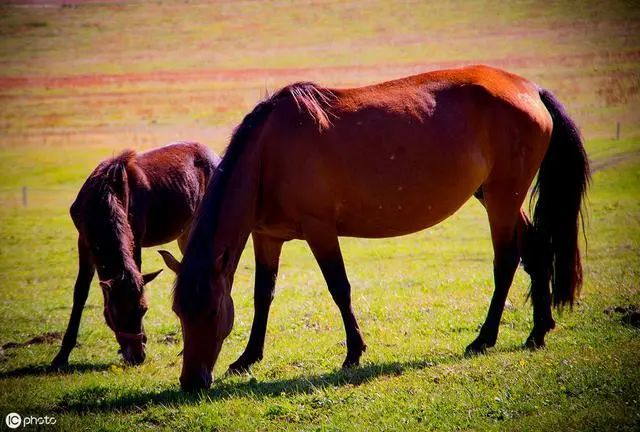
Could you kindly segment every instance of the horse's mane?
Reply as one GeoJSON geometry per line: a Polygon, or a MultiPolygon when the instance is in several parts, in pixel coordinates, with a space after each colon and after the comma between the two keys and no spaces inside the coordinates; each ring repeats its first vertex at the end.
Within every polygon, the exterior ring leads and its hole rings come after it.
{"type": "Polygon", "coordinates": [[[234,131],[217,170],[211,178],[204,196],[196,215],[179,274],[174,285],[174,303],[182,312],[194,313],[203,309],[210,305],[211,295],[208,278],[214,258],[213,241],[216,227],[222,211],[224,195],[229,180],[241,156],[255,140],[258,131],[266,121],[274,108],[280,102],[288,99],[294,101],[299,113],[307,116],[319,125],[320,132],[330,126],[331,104],[335,97],[332,91],[321,87],[313,83],[303,82],[293,84],[285,87],[258,103],[252,111],[246,115],[234,131]]]}
{"type": "Polygon", "coordinates": [[[308,115],[317,122],[320,130],[327,129],[331,124],[330,117],[334,116],[330,109],[331,102],[335,99],[335,95],[331,90],[317,86],[316,84],[308,82],[302,82],[287,86],[274,95],[274,97],[281,97],[289,94],[295,102],[299,111],[304,108],[308,115]]]}
{"type": "MultiPolygon", "coordinates": [[[[132,257],[133,235],[128,221],[129,189],[127,167],[135,162],[136,153],[132,150],[126,150],[118,155],[101,163],[88,178],[70,209],[71,216],[78,229],[87,239],[91,245],[93,253],[105,258],[107,262],[119,268],[125,268],[136,267],[132,257]]],[[[121,275],[108,275],[112,277],[121,275]]]]}

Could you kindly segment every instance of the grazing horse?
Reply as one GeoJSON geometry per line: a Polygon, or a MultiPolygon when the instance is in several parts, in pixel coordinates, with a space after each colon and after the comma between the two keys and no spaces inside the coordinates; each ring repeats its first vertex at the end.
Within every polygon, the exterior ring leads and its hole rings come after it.
{"type": "Polygon", "coordinates": [[[496,343],[501,316],[513,276],[521,259],[530,277],[534,324],[526,346],[543,347],[546,333],[555,327],[550,307],[572,304],[581,287],[582,275],[578,236],[581,203],[589,181],[589,165],[578,129],[553,94],[518,76],[483,65],[436,71],[360,88],[327,89],[308,82],[289,85],[256,106],[236,129],[217,172],[212,179],[199,210],[184,255],[175,284],[173,308],[181,320],[184,342],[181,384],[186,391],[211,386],[213,365],[233,324],[234,308],[231,293],[233,276],[249,234],[253,236],[256,265],[255,290],[255,315],[247,348],[230,370],[243,370],[262,358],[267,319],[274,290],[282,242],[302,238],[309,244],[343,319],[348,350],[343,366],[357,365],[366,346],[351,305],[351,291],[337,237],[342,236],[373,238],[400,236],[430,227],[449,217],[474,194],[487,210],[494,253],[494,292],[485,321],[477,337],[467,348],[468,354],[481,353],[496,343]],[[537,172],[534,219],[530,222],[521,207],[537,172]]]}
{"type": "Polygon", "coordinates": [[[146,339],[142,319],[147,309],[144,287],[161,272],[141,275],[141,248],[162,244],[177,239],[180,249],[184,247],[194,214],[202,199],[205,189],[219,162],[219,158],[204,145],[194,142],[180,142],[139,154],[130,150],[100,163],[85,182],[69,212],[78,231],[79,270],[74,290],[72,313],[59,352],[52,362],[53,369],[68,365],[68,357],[76,342],[81,316],[95,270],[98,274],[104,297],[104,314],[107,324],[115,332],[125,363],[138,364],[144,361],[146,339]]]}

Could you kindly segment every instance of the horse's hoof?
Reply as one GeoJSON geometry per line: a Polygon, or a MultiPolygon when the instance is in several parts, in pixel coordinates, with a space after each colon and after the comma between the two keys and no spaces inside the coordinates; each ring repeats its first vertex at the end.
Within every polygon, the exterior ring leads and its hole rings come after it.
{"type": "Polygon", "coordinates": [[[54,359],[50,365],[48,369],[48,370],[52,372],[56,372],[61,371],[69,367],[68,361],[66,360],[62,360],[54,359]]]}
{"type": "Polygon", "coordinates": [[[236,362],[232,364],[228,367],[227,374],[229,375],[241,375],[246,374],[250,372],[250,364],[236,362]]]}
{"type": "Polygon", "coordinates": [[[468,357],[473,357],[478,355],[482,355],[486,354],[487,350],[488,347],[486,343],[479,343],[474,341],[466,347],[465,352],[465,357],[470,358],[468,357]]]}
{"type": "Polygon", "coordinates": [[[236,375],[236,376],[249,374],[250,373],[250,369],[248,366],[236,367],[229,366],[229,367],[226,372],[226,375],[236,375]]]}
{"type": "Polygon", "coordinates": [[[524,346],[528,349],[532,350],[536,350],[544,348],[546,345],[544,339],[544,338],[537,339],[533,337],[529,337],[526,341],[524,346]]]}

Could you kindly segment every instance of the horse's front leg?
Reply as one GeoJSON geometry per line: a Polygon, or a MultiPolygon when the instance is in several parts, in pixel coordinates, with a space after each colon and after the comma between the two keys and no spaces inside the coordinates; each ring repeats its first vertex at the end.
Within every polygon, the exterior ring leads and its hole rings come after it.
{"type": "Polygon", "coordinates": [[[91,281],[95,272],[95,268],[90,253],[89,247],[80,236],[78,240],[79,264],[79,270],[74,288],[73,305],[71,314],[60,350],[51,363],[51,368],[55,369],[59,369],[68,365],[68,360],[70,353],[76,345],[78,332],[82,313],[87,299],[91,281]]]}
{"type": "Polygon", "coordinates": [[[263,356],[267,322],[271,303],[274,297],[279,260],[283,241],[253,233],[253,242],[256,266],[254,292],[254,318],[248,343],[243,353],[229,368],[230,373],[239,373],[248,371],[251,365],[261,360],[263,356]]]}
{"type": "Polygon", "coordinates": [[[346,272],[335,227],[330,226],[321,221],[313,220],[303,225],[304,235],[319,265],[333,299],[340,310],[346,333],[347,355],[343,363],[343,368],[358,366],[361,355],[367,349],[352,308],[351,297],[351,289],[346,272]]]}

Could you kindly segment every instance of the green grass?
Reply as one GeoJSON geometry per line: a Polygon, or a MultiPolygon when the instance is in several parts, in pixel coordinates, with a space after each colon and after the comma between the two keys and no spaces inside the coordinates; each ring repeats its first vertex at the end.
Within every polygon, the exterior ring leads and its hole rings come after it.
{"type": "MultiPolygon", "coordinates": [[[[72,354],[72,371],[53,375],[43,370],[57,350],[57,343],[5,350],[0,358],[0,411],[56,415],[59,428],[116,429],[137,428],[251,430],[294,430],[431,429],[568,430],[637,429],[640,424],[639,330],[623,325],[619,316],[603,313],[609,306],[639,304],[640,234],[640,161],[631,159],[595,173],[591,197],[584,292],[578,307],[557,317],[558,328],[548,336],[548,348],[534,353],[520,348],[531,327],[530,305],[525,302],[527,276],[519,269],[510,297],[511,303],[504,315],[498,346],[485,356],[465,360],[462,349],[474,338],[491,296],[491,249],[484,210],[472,200],[452,218],[430,230],[401,238],[382,240],[342,239],[342,246],[354,292],[354,305],[369,348],[360,368],[345,373],[337,369],[345,353],[341,321],[310,252],[302,241],[286,244],[269,328],[265,360],[254,368],[251,376],[227,377],[222,374],[245,346],[252,317],[252,252],[249,244],[238,269],[234,291],[237,313],[235,328],[226,342],[215,370],[216,380],[210,392],[197,396],[184,395],[178,388],[180,343],[163,343],[165,335],[179,334],[179,323],[169,308],[171,277],[165,273],[149,287],[151,308],[145,320],[150,337],[148,362],[138,368],[123,368],[116,352],[116,344],[101,315],[101,295],[94,285],[82,324],[79,348],[72,354]]],[[[47,331],[63,330],[68,316],[75,270],[74,230],[62,203],[35,200],[30,207],[8,206],[1,211],[0,273],[4,276],[0,293],[1,341],[23,341],[47,331]]],[[[68,170],[79,183],[84,175],[80,169],[68,169],[61,161],[35,175],[64,179],[68,170]]],[[[155,270],[162,262],[152,249],[144,252],[144,269],[155,270]]],[[[609,141],[589,143],[594,153],[618,143],[609,141]]],[[[637,139],[619,147],[625,151],[639,152],[640,143],[637,139]]]]}
{"type": "MultiPolygon", "coordinates": [[[[489,231],[484,210],[474,199],[444,223],[414,235],[385,240],[341,239],[352,290],[354,307],[369,348],[359,368],[344,372],[339,369],[346,351],[341,320],[310,251],[302,241],[285,244],[267,336],[265,359],[246,376],[224,376],[225,369],[244,350],[252,319],[253,256],[250,243],[242,257],[235,280],[236,322],[217,362],[213,389],[200,395],[186,395],[178,389],[181,358],[180,324],[170,308],[172,276],[167,270],[147,288],[151,307],[144,321],[149,337],[147,362],[136,369],[122,366],[114,337],[103,321],[101,292],[94,280],[69,372],[48,374],[46,367],[57,351],[59,342],[0,350],[0,423],[7,412],[56,417],[58,430],[439,430],[592,431],[640,429],[640,330],[621,323],[620,315],[604,313],[610,306],[640,305],[640,74],[637,6],[627,2],[574,4],[529,2],[450,2],[436,6],[421,2],[391,6],[384,2],[353,3],[338,1],[297,6],[286,2],[222,2],[207,6],[164,2],[152,5],[88,5],[72,8],[0,8],[0,343],[23,342],[46,332],[63,331],[69,315],[76,270],[75,231],[67,210],[84,179],[98,162],[126,147],[146,148],[178,138],[200,139],[219,151],[226,145],[229,132],[264,91],[289,81],[313,79],[327,85],[358,85],[438,66],[478,61],[496,64],[520,73],[555,91],[585,132],[588,152],[596,168],[590,195],[583,295],[572,311],[556,314],[557,328],[547,337],[548,348],[533,352],[520,348],[532,326],[531,305],[526,301],[527,275],[518,269],[496,347],[485,356],[467,359],[461,355],[485,317],[493,287],[489,231]],[[49,79],[5,87],[6,80],[26,75],[49,79]],[[108,74],[111,81],[77,82],[77,76],[108,74]],[[622,123],[622,140],[613,140],[616,120],[622,123]],[[21,206],[21,186],[28,187],[28,207],[21,206]],[[156,72],[176,74],[177,79],[157,79],[156,72]],[[72,84],[56,82],[61,76],[72,84]]],[[[143,252],[144,271],[153,271],[164,266],[154,248],[143,252]]],[[[179,256],[175,243],[167,247],[179,256]]]]}

